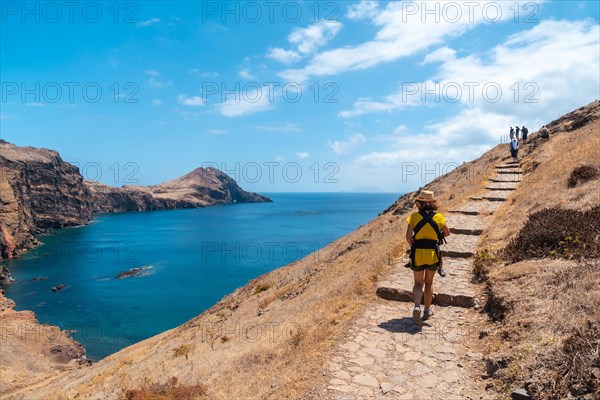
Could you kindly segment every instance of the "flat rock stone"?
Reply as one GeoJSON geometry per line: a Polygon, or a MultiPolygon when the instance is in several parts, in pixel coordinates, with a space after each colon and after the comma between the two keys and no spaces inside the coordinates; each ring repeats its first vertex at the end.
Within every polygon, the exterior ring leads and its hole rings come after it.
{"type": "Polygon", "coordinates": [[[389,392],[393,389],[393,385],[389,383],[380,383],[380,388],[383,394],[385,394],[389,392]]]}
{"type": "Polygon", "coordinates": [[[348,372],[341,370],[337,371],[336,370],[333,374],[336,378],[344,380],[349,380],[351,379],[351,375],[348,372]]]}
{"type": "Polygon", "coordinates": [[[364,357],[358,357],[360,358],[352,359],[351,358],[350,362],[357,364],[360,366],[372,365],[373,364],[373,360],[372,358],[364,357]]]}
{"type": "Polygon", "coordinates": [[[348,342],[340,346],[341,348],[354,352],[358,351],[361,345],[355,342],[348,342]]]}
{"type": "Polygon", "coordinates": [[[422,355],[418,352],[411,351],[409,352],[404,353],[404,358],[403,356],[404,361],[414,361],[418,360],[421,356],[422,355]]]}
{"type": "Polygon", "coordinates": [[[430,388],[434,387],[438,383],[438,379],[436,375],[432,374],[422,376],[419,380],[420,385],[426,388],[430,388]]]}
{"type": "Polygon", "coordinates": [[[353,380],[356,383],[360,385],[372,387],[377,387],[378,383],[376,379],[371,375],[367,373],[361,373],[363,374],[356,375],[353,380]]]}

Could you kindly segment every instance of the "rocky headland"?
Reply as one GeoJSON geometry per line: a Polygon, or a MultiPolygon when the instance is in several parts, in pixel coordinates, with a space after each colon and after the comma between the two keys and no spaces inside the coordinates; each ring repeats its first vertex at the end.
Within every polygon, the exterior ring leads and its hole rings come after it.
{"type": "Polygon", "coordinates": [[[99,183],[85,180],[76,166],[64,161],[56,151],[31,147],[22,147],[0,140],[0,259],[11,258],[37,244],[36,236],[52,229],[87,224],[97,212],[143,211],[205,207],[219,204],[269,202],[270,198],[242,190],[234,180],[224,173],[214,168],[199,168],[179,178],[158,185],[113,187],[99,183]]]}

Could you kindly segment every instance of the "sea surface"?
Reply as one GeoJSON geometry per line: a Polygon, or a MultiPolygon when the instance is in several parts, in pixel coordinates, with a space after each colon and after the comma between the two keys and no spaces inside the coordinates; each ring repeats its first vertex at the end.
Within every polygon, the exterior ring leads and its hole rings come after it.
{"type": "Polygon", "coordinates": [[[40,321],[74,331],[73,337],[86,347],[90,359],[97,360],[139,341],[179,325],[208,309],[224,296],[262,274],[309,255],[371,220],[397,199],[396,194],[316,193],[274,193],[269,195],[274,203],[224,205],[200,209],[100,214],[89,225],[61,230],[39,238],[44,244],[6,263],[17,282],[5,287],[7,297],[16,301],[16,310],[33,310],[40,321]],[[132,268],[143,268],[139,276],[116,280],[117,275],[132,268]],[[66,284],[64,289],[54,292],[52,286],[66,284]]]}

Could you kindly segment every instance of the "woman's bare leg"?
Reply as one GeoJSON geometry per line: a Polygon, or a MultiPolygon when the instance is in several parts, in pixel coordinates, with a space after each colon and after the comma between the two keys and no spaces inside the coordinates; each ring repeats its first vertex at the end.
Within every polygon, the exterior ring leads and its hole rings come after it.
{"type": "Polygon", "coordinates": [[[414,273],[413,300],[414,298],[415,307],[420,307],[423,294],[423,290],[425,275],[425,271],[413,271],[414,273]]]}
{"type": "Polygon", "coordinates": [[[433,291],[433,279],[435,275],[436,271],[425,270],[424,284],[425,286],[424,295],[424,299],[425,309],[429,309],[432,303],[433,291]]]}

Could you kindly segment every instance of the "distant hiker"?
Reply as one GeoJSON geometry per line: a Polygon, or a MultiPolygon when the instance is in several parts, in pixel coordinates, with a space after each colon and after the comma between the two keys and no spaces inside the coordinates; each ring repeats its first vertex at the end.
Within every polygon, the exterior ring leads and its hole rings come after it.
{"type": "Polygon", "coordinates": [[[517,126],[515,130],[515,136],[518,141],[519,138],[520,128],[517,126]]]}
{"type": "Polygon", "coordinates": [[[410,215],[407,219],[408,225],[406,232],[406,239],[410,246],[410,263],[409,267],[413,270],[414,276],[413,297],[414,301],[413,318],[413,323],[417,325],[423,320],[429,319],[433,314],[431,307],[433,295],[433,279],[436,271],[445,276],[442,267],[442,258],[439,245],[450,232],[443,215],[436,212],[438,205],[433,192],[428,190],[422,190],[416,199],[416,205],[419,211],[410,215]],[[422,318],[420,306],[423,294],[425,308],[422,318]]]}
{"type": "Polygon", "coordinates": [[[524,125],[521,130],[522,134],[522,139],[524,143],[527,139],[528,135],[528,127],[527,129],[524,125]]]}
{"type": "Polygon", "coordinates": [[[512,158],[513,156],[513,161],[518,161],[518,154],[519,142],[516,138],[512,138],[510,144],[510,151],[512,158]]]}
{"type": "Polygon", "coordinates": [[[509,136],[511,140],[514,138],[514,130],[512,126],[511,125],[510,130],[509,136]]]}
{"type": "Polygon", "coordinates": [[[540,130],[540,137],[544,139],[549,139],[550,135],[549,136],[549,131],[545,126],[541,126],[543,127],[540,130]]]}

